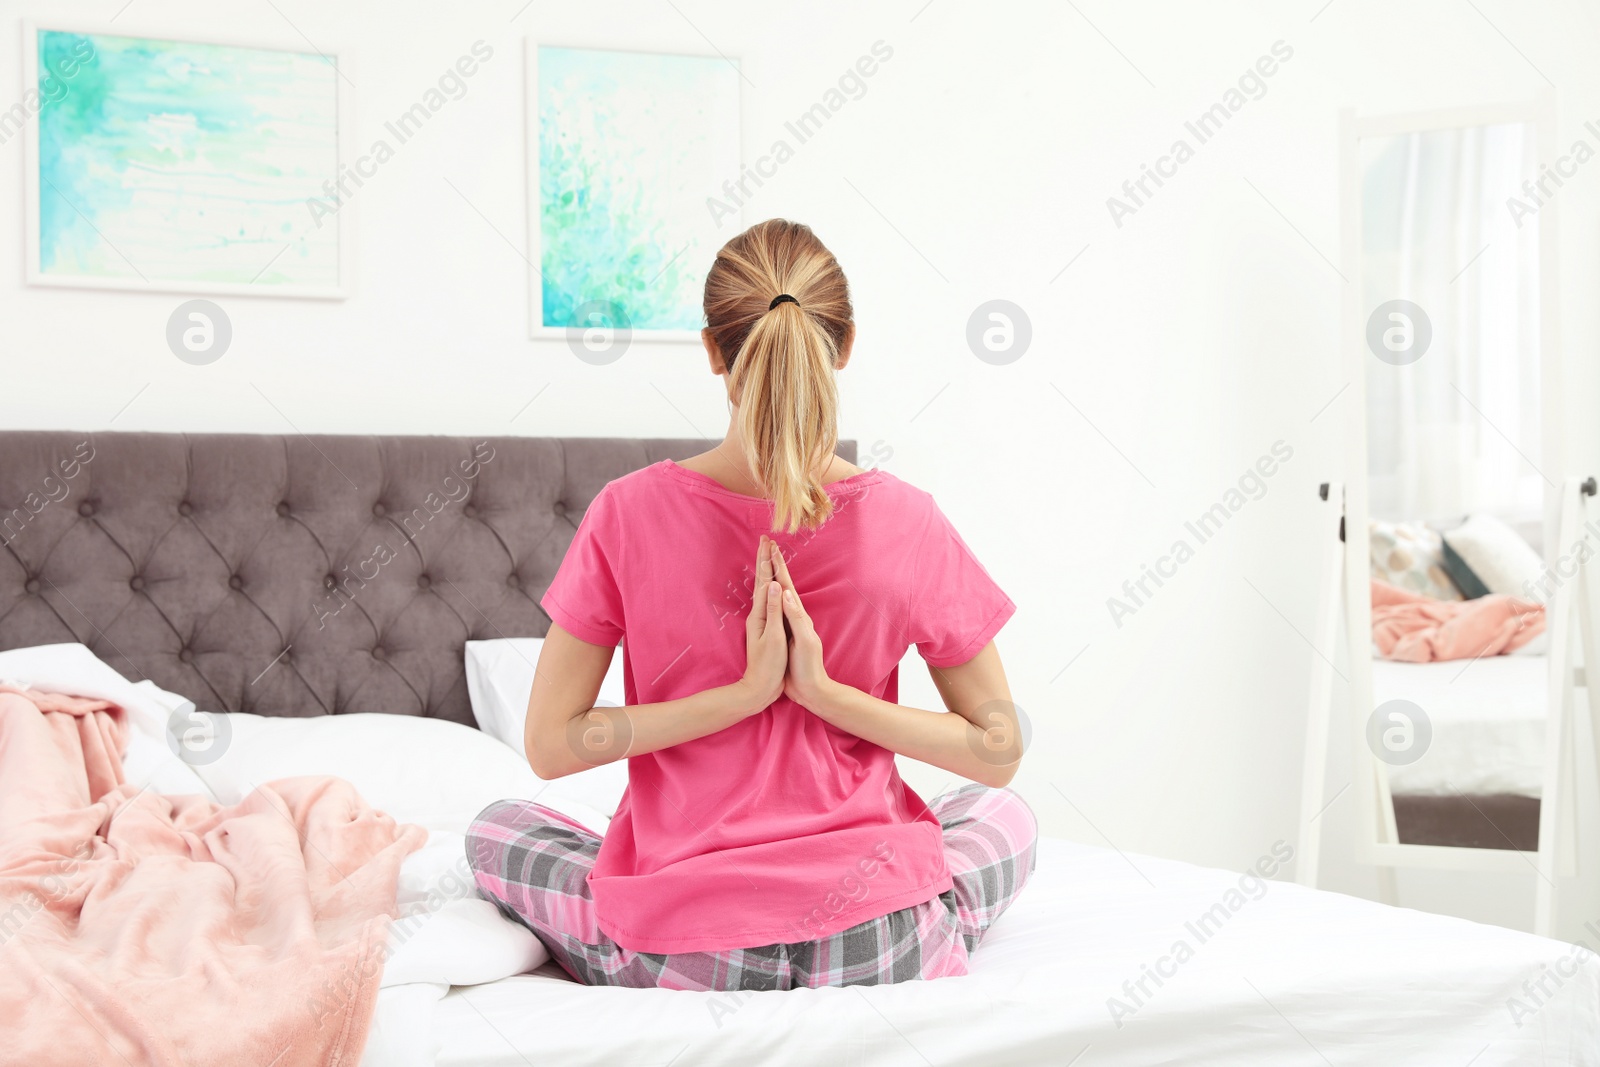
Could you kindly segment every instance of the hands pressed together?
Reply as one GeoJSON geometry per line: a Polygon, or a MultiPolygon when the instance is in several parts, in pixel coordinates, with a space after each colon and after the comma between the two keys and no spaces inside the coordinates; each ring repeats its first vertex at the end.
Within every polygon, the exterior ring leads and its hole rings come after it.
{"type": "Polygon", "coordinates": [[[732,699],[720,706],[738,719],[757,715],[783,695],[836,729],[877,746],[997,788],[1008,784],[1021,760],[1023,744],[1019,713],[1012,703],[999,657],[992,640],[965,664],[929,670],[950,715],[903,706],[831,678],[825,668],[823,643],[796,589],[781,550],[768,536],[760,537],[751,602],[746,621],[746,668],[741,680],[717,690],[732,699]]]}
{"type": "Polygon", "coordinates": [[[746,621],[746,668],[738,681],[679,696],[617,708],[592,706],[613,651],[581,640],[553,623],[541,654],[525,727],[525,748],[534,771],[547,780],[623,758],[645,755],[714,734],[759,713],[784,695],[836,730],[899,754],[997,788],[1008,783],[1021,758],[1023,733],[993,640],[964,664],[930,669],[933,682],[951,715],[904,706],[829,677],[825,667],[823,643],[797,591],[782,551],[765,535],[759,542],[752,599],[746,621]]]}
{"type": "Polygon", "coordinates": [[[782,695],[813,711],[834,684],[824,669],[822,643],[798,595],[780,549],[764,534],[759,543],[752,601],[746,624],[747,668],[741,684],[746,688],[756,711],[762,710],[782,695]]]}

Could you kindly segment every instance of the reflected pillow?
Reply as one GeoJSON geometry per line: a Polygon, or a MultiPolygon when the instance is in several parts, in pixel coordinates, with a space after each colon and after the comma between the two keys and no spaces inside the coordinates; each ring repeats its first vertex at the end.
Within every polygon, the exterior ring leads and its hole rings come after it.
{"type": "Polygon", "coordinates": [[[1442,539],[1438,532],[1418,521],[1396,523],[1373,519],[1368,528],[1372,577],[1404,590],[1441,600],[1462,600],[1462,592],[1453,582],[1444,564],[1442,539]]]}
{"type": "Polygon", "coordinates": [[[1490,590],[1459,554],[1445,541],[1443,547],[1442,564],[1451,581],[1460,591],[1463,598],[1469,600],[1477,599],[1489,594],[1490,590]]]}
{"type": "Polygon", "coordinates": [[[1463,572],[1463,578],[1473,588],[1461,587],[1470,596],[1494,593],[1526,598],[1536,597],[1544,565],[1540,555],[1507,523],[1489,514],[1474,514],[1460,525],[1444,532],[1443,541],[1449,552],[1450,565],[1463,572]]]}

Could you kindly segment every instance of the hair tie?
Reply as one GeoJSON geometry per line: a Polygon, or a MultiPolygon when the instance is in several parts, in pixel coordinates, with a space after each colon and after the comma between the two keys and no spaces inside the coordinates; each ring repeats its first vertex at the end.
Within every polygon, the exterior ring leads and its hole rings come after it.
{"type": "Polygon", "coordinates": [[[781,303],[787,302],[796,304],[798,307],[798,301],[792,295],[786,294],[781,294],[773,298],[769,306],[769,311],[774,309],[781,303]]]}

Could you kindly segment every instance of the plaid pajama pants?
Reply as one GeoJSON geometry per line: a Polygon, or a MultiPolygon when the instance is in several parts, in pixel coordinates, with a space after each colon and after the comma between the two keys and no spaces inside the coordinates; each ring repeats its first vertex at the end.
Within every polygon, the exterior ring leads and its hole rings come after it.
{"type": "Polygon", "coordinates": [[[465,846],[479,894],[533,932],[568,973],[585,984],[701,990],[771,990],[819,986],[872,985],[966,974],[968,957],[990,926],[1017,896],[1034,868],[1037,830],[1032,811],[1016,793],[973,784],[935,798],[928,806],[939,820],[954,887],[930,901],[877,918],[819,940],[722,951],[668,954],[638,953],[621,947],[599,930],[587,881],[602,842],[593,832],[565,816],[527,800],[503,800],[489,806],[471,825],[465,846]]]}

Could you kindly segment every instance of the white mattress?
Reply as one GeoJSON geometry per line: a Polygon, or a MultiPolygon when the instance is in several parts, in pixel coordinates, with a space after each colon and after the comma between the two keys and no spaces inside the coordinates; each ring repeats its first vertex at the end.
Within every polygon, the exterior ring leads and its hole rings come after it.
{"type": "Polygon", "coordinates": [[[388,1025],[410,1028],[410,1051],[432,1043],[438,1067],[676,1065],[787,1065],[987,1067],[1005,1064],[1151,1065],[1418,1064],[1467,1065],[1600,1064],[1600,959],[1564,943],[1279,882],[1229,900],[1240,875],[1046,839],[1034,879],[976,954],[971,976],[874,988],[804,990],[740,995],[584,987],[548,974],[514,977],[437,996],[408,986],[384,991],[375,1040],[388,1025]],[[1137,1006],[1123,986],[1158,965],[1172,974],[1137,1006]],[[1189,925],[1217,904],[1239,905],[1203,942],[1189,925]],[[1548,969],[1572,973],[1535,1005],[1523,985],[1548,969]],[[1107,1006],[1109,997],[1122,997],[1135,1011],[1119,1028],[1107,1006]],[[1159,963],[1183,940],[1193,956],[1177,966],[1159,963]],[[1528,999],[1528,1017],[1514,1020],[1508,1000],[1528,999]]]}
{"type": "Polygon", "coordinates": [[[1547,714],[1548,662],[1545,656],[1505,655],[1470,661],[1448,661],[1418,664],[1373,660],[1375,707],[1391,699],[1408,699],[1422,708],[1433,727],[1429,749],[1416,763],[1389,768],[1390,789],[1395,794],[1439,796],[1501,794],[1540,797],[1544,754],[1544,725],[1547,714]]]}

